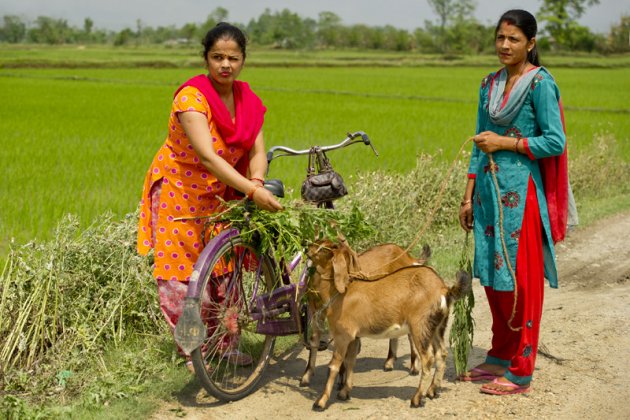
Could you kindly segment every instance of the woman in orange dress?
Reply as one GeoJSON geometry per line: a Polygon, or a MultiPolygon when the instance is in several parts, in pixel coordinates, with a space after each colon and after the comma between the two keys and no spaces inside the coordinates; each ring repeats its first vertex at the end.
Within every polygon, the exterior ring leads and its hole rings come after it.
{"type": "Polygon", "coordinates": [[[281,205],[269,191],[262,187],[267,165],[262,129],[266,109],[259,98],[252,92],[247,83],[236,80],[243,68],[246,56],[246,37],[240,29],[227,23],[220,23],[207,33],[202,43],[204,47],[203,55],[209,74],[194,77],[182,85],[175,93],[168,125],[168,137],[155,156],[146,177],[141,202],[137,248],[144,256],[153,248],[155,261],[153,274],[157,281],[161,308],[172,330],[175,326],[182,310],[182,304],[194,265],[201,252],[203,223],[201,217],[216,213],[220,206],[220,199],[229,199],[232,191],[243,193],[261,209],[272,211],[281,210],[281,205]]]}

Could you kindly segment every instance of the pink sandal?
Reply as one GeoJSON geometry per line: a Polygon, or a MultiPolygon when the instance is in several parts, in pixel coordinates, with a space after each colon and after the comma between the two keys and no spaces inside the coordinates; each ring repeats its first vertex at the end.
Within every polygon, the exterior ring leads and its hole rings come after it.
{"type": "Polygon", "coordinates": [[[501,377],[490,372],[480,368],[472,368],[468,374],[463,374],[456,378],[460,381],[473,382],[485,380],[494,380],[501,377]],[[470,376],[470,373],[476,373],[476,376],[470,376]]]}
{"type": "Polygon", "coordinates": [[[493,395],[511,395],[525,393],[530,390],[530,385],[520,385],[510,382],[500,382],[498,377],[490,383],[503,387],[510,389],[506,391],[504,390],[495,389],[487,387],[487,383],[480,388],[480,392],[493,395]]]}

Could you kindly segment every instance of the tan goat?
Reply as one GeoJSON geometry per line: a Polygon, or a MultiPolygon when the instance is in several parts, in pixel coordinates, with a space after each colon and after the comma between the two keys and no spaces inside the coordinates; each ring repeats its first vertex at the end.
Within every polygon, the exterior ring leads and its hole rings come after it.
{"type": "Polygon", "coordinates": [[[417,390],[411,400],[411,407],[421,407],[424,403],[424,395],[432,399],[438,395],[445,370],[447,353],[444,337],[451,306],[454,300],[464,295],[470,289],[471,279],[465,272],[459,272],[456,284],[449,288],[431,267],[425,266],[403,268],[374,282],[353,280],[353,276],[361,272],[358,255],[343,241],[337,244],[325,240],[309,247],[309,257],[312,261],[315,269],[311,278],[311,287],[315,289],[326,306],[326,314],[335,345],[332,359],[329,365],[329,376],[322,394],[313,405],[314,410],[321,411],[325,409],[333,388],[335,379],[343,362],[347,371],[343,386],[337,395],[340,400],[348,400],[352,388],[353,372],[358,346],[358,337],[389,338],[410,334],[420,355],[422,373],[417,390]],[[434,363],[437,367],[429,386],[423,388],[423,379],[428,378],[434,363]]]}
{"type": "MultiPolygon", "coordinates": [[[[385,274],[389,274],[405,267],[424,265],[429,258],[431,252],[428,246],[424,246],[422,256],[418,259],[414,258],[398,245],[388,243],[375,246],[362,253],[358,256],[361,267],[364,273],[379,277],[385,274]]],[[[312,330],[309,339],[309,359],[304,373],[300,382],[300,386],[308,386],[314,373],[321,332],[320,328],[325,314],[321,309],[322,301],[315,293],[311,293],[308,300],[310,312],[316,316],[312,321],[312,330]]],[[[384,366],[384,371],[391,371],[397,358],[398,338],[391,338],[389,344],[389,350],[384,366]]],[[[410,374],[415,375],[419,374],[418,361],[418,354],[413,345],[413,341],[409,335],[411,353],[410,364],[410,374]]]]}

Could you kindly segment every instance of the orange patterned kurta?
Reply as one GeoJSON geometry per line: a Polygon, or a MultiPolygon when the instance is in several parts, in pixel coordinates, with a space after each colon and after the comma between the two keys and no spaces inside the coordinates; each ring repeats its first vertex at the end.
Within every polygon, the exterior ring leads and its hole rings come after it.
{"type": "Polygon", "coordinates": [[[173,102],[169,122],[168,138],[155,156],[145,179],[141,203],[138,238],[138,251],[145,256],[152,247],[155,251],[155,263],[153,275],[156,279],[189,281],[195,263],[202,249],[202,233],[204,221],[201,219],[177,221],[173,219],[206,216],[217,212],[220,202],[217,197],[225,198],[226,186],[204,167],[189,141],[177,116],[179,112],[196,111],[206,114],[215,152],[234,167],[245,152],[243,148],[228,146],[224,142],[213,121],[210,109],[205,98],[197,88],[187,86],[178,93],[173,102]],[[157,209],[157,220],[152,220],[151,188],[160,181],[162,186],[157,209]]]}

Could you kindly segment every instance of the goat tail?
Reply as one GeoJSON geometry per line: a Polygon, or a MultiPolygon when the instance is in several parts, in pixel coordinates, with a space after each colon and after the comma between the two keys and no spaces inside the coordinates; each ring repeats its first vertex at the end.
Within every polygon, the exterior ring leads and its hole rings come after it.
{"type": "Polygon", "coordinates": [[[432,250],[431,250],[430,246],[425,244],[422,249],[422,253],[418,259],[417,260],[418,263],[423,265],[427,263],[430,258],[432,254],[432,250]]]}
{"type": "Polygon", "coordinates": [[[447,301],[449,305],[454,301],[459,299],[465,296],[471,291],[472,287],[472,277],[468,272],[463,270],[458,270],[456,277],[456,283],[449,288],[447,295],[447,301]]]}

